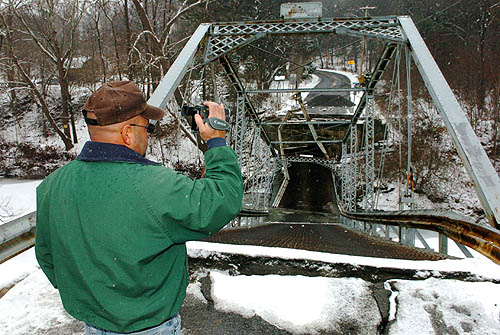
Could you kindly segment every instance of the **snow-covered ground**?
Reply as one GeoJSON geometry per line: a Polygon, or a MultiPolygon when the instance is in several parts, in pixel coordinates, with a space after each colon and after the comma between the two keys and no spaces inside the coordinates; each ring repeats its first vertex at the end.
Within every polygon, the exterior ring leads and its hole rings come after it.
{"type": "MultiPolygon", "coordinates": [[[[390,295],[388,334],[444,334],[446,330],[453,334],[500,334],[500,272],[498,266],[485,260],[404,261],[330,254],[290,249],[227,245],[202,242],[188,242],[188,252],[191,258],[217,257],[222,259],[229,254],[246,255],[252,257],[271,257],[277,259],[299,259],[305,261],[321,261],[333,267],[337,264],[366,265],[377,267],[409,269],[419,269],[416,280],[404,280],[394,279],[383,282],[390,295]],[[440,278],[445,272],[470,271],[470,276],[467,282],[440,278]]],[[[363,334],[377,334],[377,327],[381,321],[381,316],[372,293],[372,283],[358,278],[336,278],[278,275],[231,275],[227,272],[207,269],[206,274],[195,274],[196,280],[188,287],[188,293],[206,303],[197,279],[209,275],[212,284],[211,297],[217,310],[237,313],[245,317],[259,316],[271,324],[295,334],[318,334],[324,332],[363,334]]],[[[70,328],[74,321],[63,309],[57,290],[53,288],[37,265],[32,248],[22,254],[0,265],[1,280],[0,289],[15,285],[0,300],[0,334],[49,334],[56,329],[70,328]]],[[[243,334],[245,330],[235,330],[235,334],[243,334]]]]}

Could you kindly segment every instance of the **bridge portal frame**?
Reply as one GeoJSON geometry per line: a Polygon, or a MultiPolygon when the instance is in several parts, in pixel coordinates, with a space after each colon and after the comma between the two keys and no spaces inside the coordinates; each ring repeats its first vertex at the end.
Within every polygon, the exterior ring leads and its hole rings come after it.
{"type": "MultiPolygon", "coordinates": [[[[500,228],[500,179],[469,123],[467,118],[424,42],[411,18],[407,16],[388,16],[369,18],[337,18],[310,20],[303,19],[271,21],[234,22],[200,25],[163,78],[147,103],[164,109],[192,62],[194,55],[205,45],[204,65],[219,59],[238,93],[245,95],[245,89],[234,70],[225,56],[237,49],[269,34],[331,33],[373,37],[386,41],[386,46],[368,83],[365,94],[373,94],[373,90],[394,52],[396,46],[402,44],[408,48],[434,102],[438,108],[453,142],[474,185],[479,199],[491,225],[496,228],[500,228]]],[[[246,109],[250,106],[248,100],[243,106],[243,115],[253,118],[257,126],[262,127],[259,119],[253,108],[246,109]]],[[[356,124],[358,118],[366,107],[359,105],[350,124],[356,124]]],[[[267,144],[273,148],[266,133],[263,128],[261,133],[267,144]]],[[[347,132],[344,137],[344,143],[349,136],[347,132]]]]}

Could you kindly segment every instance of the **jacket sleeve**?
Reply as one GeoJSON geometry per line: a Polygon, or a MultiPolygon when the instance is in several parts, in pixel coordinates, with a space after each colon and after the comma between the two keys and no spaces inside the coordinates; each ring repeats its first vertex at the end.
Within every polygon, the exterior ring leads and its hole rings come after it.
{"type": "Polygon", "coordinates": [[[197,240],[205,238],[216,232],[237,216],[241,209],[243,192],[243,184],[241,172],[238,163],[237,156],[230,147],[217,147],[209,150],[205,153],[206,172],[204,178],[195,180],[166,168],[161,168],[172,172],[162,174],[157,180],[151,199],[155,214],[159,223],[174,243],[181,243],[191,240],[197,240]]]}
{"type": "Polygon", "coordinates": [[[49,208],[49,203],[45,194],[45,189],[43,183],[37,188],[37,205],[36,222],[35,245],[35,253],[37,261],[50,282],[54,288],[57,288],[57,282],[55,276],[54,266],[50,244],[50,235],[48,218],[49,208]]]}

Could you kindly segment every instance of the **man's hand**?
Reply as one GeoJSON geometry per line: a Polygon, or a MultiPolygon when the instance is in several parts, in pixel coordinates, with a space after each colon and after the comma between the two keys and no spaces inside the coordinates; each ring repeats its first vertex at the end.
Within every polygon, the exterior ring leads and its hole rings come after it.
{"type": "MultiPolygon", "coordinates": [[[[201,116],[198,114],[194,115],[196,124],[197,124],[201,137],[205,142],[211,139],[216,137],[220,137],[225,138],[226,134],[226,131],[214,129],[207,124],[209,123],[203,123],[201,116]]],[[[209,117],[213,117],[218,118],[225,121],[225,112],[223,104],[218,104],[214,102],[207,101],[203,104],[209,108],[209,117]]]]}

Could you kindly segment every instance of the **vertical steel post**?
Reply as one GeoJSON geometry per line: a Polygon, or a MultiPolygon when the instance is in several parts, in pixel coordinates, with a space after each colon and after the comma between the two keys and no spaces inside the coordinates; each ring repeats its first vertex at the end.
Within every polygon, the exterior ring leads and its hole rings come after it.
{"type": "Polygon", "coordinates": [[[351,124],[350,139],[350,149],[348,171],[348,178],[349,182],[348,193],[348,211],[356,211],[356,198],[358,171],[357,166],[358,162],[357,145],[358,147],[357,132],[357,124],[351,124]]]}
{"type": "Polygon", "coordinates": [[[413,118],[412,103],[411,80],[411,60],[409,50],[407,47],[405,50],[406,73],[407,91],[407,140],[408,144],[407,155],[407,183],[404,189],[404,200],[407,205],[409,209],[413,209],[414,205],[414,197],[412,181],[412,172],[413,172],[411,160],[412,158],[412,126],[413,118]]]}
{"type": "Polygon", "coordinates": [[[247,182],[248,187],[246,191],[250,193],[250,200],[252,209],[258,209],[258,198],[259,180],[259,176],[261,168],[258,154],[256,136],[258,131],[256,127],[251,127],[252,123],[250,122],[248,123],[246,134],[249,135],[252,133],[252,146],[247,154],[254,159],[247,159],[247,168],[251,177],[247,182]]]}
{"type": "Polygon", "coordinates": [[[365,110],[365,211],[373,211],[374,207],[374,200],[375,195],[374,188],[375,179],[374,156],[374,98],[371,94],[367,96],[367,107],[365,110]]]}
{"type": "Polygon", "coordinates": [[[246,97],[244,93],[239,93],[237,97],[237,108],[235,121],[233,133],[234,143],[234,149],[239,158],[240,166],[242,165],[242,161],[243,157],[242,158],[244,143],[244,138],[246,125],[245,118],[245,99],[246,97]]]}
{"type": "Polygon", "coordinates": [[[272,194],[272,183],[276,169],[275,167],[276,163],[276,161],[268,152],[267,157],[265,155],[263,161],[265,166],[264,183],[265,190],[263,202],[264,209],[266,212],[269,208],[270,201],[272,194]]]}
{"type": "Polygon", "coordinates": [[[347,149],[347,145],[344,141],[342,144],[341,173],[341,198],[344,210],[345,209],[347,209],[348,198],[348,183],[349,183],[347,174],[348,165],[347,149]]]}
{"type": "Polygon", "coordinates": [[[448,255],[448,239],[445,235],[441,234],[439,234],[439,252],[442,254],[448,255]]]}

